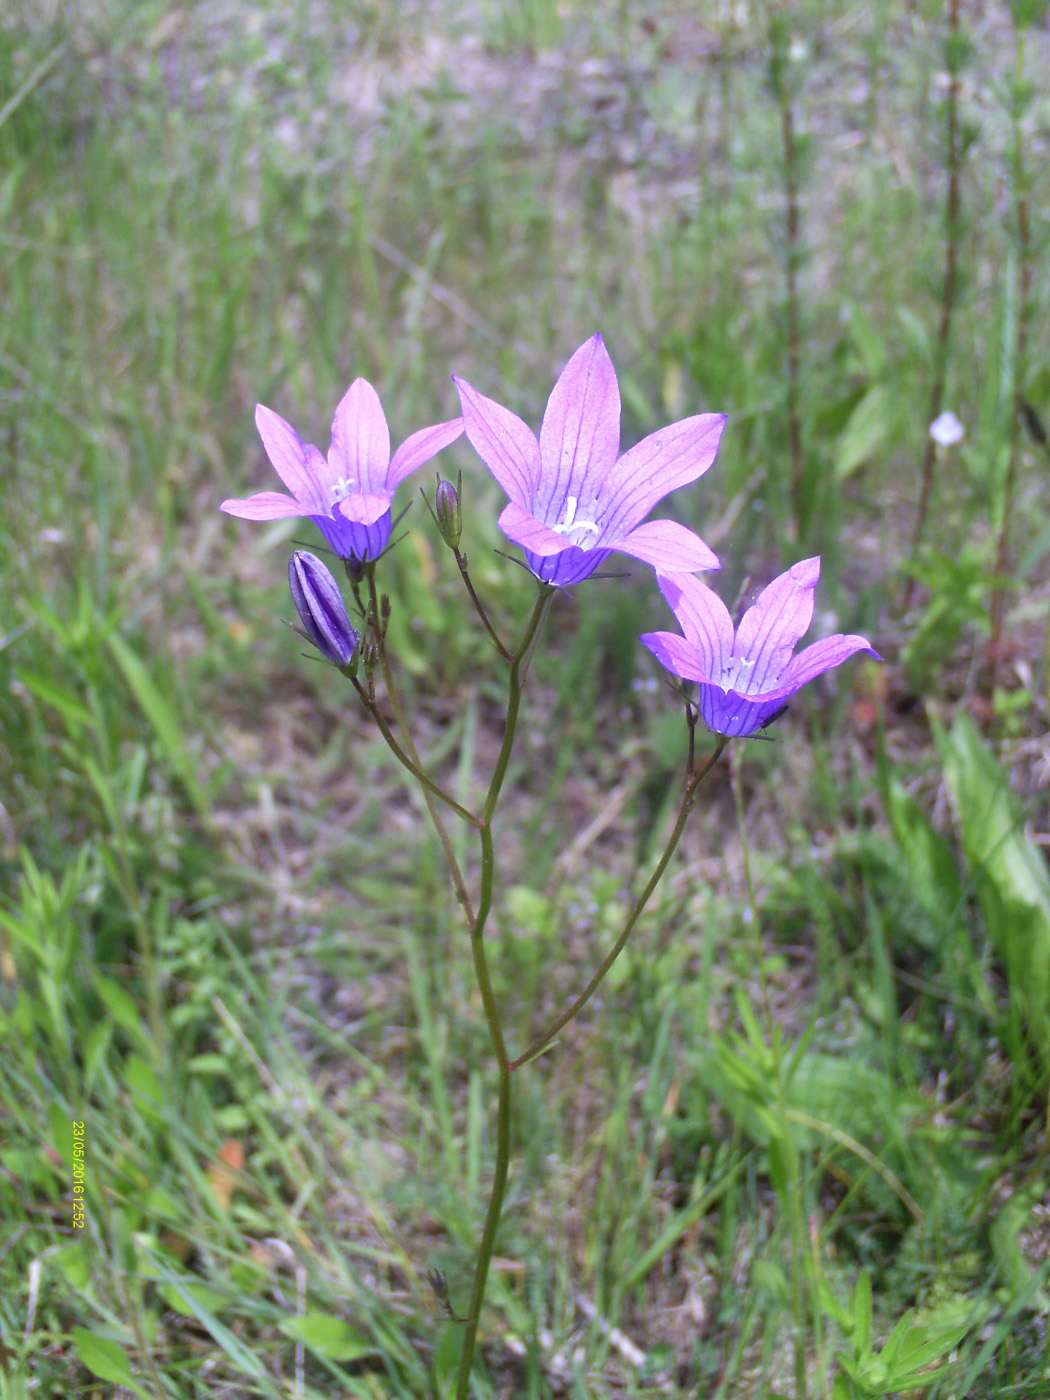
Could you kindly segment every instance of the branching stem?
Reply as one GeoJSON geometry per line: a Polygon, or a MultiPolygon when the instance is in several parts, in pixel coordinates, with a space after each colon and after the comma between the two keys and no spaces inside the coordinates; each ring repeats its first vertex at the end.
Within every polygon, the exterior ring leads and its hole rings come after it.
{"type": "Polygon", "coordinates": [[[478,911],[471,928],[471,945],[475,971],[491,1042],[498,1066],[497,1150],[491,1192],[476,1264],[457,1381],[456,1400],[467,1400],[478,1326],[505,1193],[510,1157],[511,1085],[510,1066],[498,1008],[490,978],[484,944],[484,930],[492,906],[495,872],[495,862],[491,824],[511,757],[525,678],[535,644],[554,597],[554,590],[541,586],[524,638],[510,659],[507,711],[503,739],[484,805],[480,830],[481,852],[481,875],[478,911]]]}
{"type": "Polygon", "coordinates": [[[720,738],[716,749],[701,767],[693,771],[687,780],[677,818],[666,847],[649,880],[633,906],[622,931],[603,961],[583,990],[546,1031],[532,1041],[523,1053],[509,1064],[511,1071],[517,1070],[540,1054],[568,1022],[572,1020],[593,995],[626,944],[649,899],[663,875],[678,845],[701,784],[711,771],[727,746],[728,740],[720,738]]]}

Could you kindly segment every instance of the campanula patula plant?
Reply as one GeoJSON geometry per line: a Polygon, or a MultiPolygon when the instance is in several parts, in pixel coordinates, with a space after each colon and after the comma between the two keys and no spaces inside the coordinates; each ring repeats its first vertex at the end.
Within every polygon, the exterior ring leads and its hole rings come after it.
{"type": "Polygon", "coordinates": [[[676,520],[647,518],[665,495],[698,480],[715,460],[726,417],[706,412],[669,424],[620,454],[620,388],[602,336],[594,335],[572,355],[550,394],[538,436],[520,418],[461,379],[455,379],[463,416],[413,433],[391,458],[387,423],[376,393],[364,379],[355,380],[336,410],[327,460],[272,411],[260,406],[255,417],[267,454],[292,495],[267,492],[221,504],[225,512],[255,521],[307,516],[344,566],[354,601],[350,609],[327,565],[306,549],[293,553],[288,574],[302,637],[347,678],[397,759],[422,787],[463,914],[498,1078],[496,1162],[470,1299],[461,1320],[464,1331],[455,1395],[462,1400],[468,1395],[478,1326],[510,1165],[514,1075],[543,1051],[592,996],[623,948],[671,860],[702,785],[733,739],[747,739],[768,724],[802,685],[859,651],[877,654],[863,636],[831,636],[793,654],[811,621],[820,560],[805,559],[767,586],[736,628],[718,595],[694,575],[718,569],[717,557],[698,535],[676,520]],[[653,871],[631,906],[616,939],[548,1027],[517,1052],[493,989],[486,937],[501,885],[493,822],[508,773],[531,659],[561,591],[593,577],[617,553],[647,565],[685,633],[651,632],[640,639],[678,679],[697,686],[696,696],[684,689],[686,764],[677,816],[653,871]],[[390,604],[382,589],[383,554],[390,546],[393,493],[410,473],[456,441],[462,432],[509,498],[498,526],[525,553],[521,587],[534,589],[534,605],[522,635],[514,641],[501,637],[474,585],[460,544],[463,521],[463,484],[441,479],[430,509],[439,537],[452,552],[479,619],[507,671],[502,740],[481,805],[470,810],[448,792],[422,764],[398,690],[387,638],[390,604]],[[480,876],[472,889],[448,831],[450,820],[466,823],[476,836],[480,876]],[[697,761],[692,736],[700,718],[717,737],[712,753],[697,761]]]}

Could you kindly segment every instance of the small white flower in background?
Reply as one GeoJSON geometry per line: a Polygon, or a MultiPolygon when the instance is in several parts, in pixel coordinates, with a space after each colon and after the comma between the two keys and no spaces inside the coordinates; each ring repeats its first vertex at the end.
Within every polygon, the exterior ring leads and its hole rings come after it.
{"type": "Polygon", "coordinates": [[[956,444],[964,437],[964,427],[953,412],[947,411],[941,413],[930,425],[930,435],[939,446],[946,448],[956,444]]]}

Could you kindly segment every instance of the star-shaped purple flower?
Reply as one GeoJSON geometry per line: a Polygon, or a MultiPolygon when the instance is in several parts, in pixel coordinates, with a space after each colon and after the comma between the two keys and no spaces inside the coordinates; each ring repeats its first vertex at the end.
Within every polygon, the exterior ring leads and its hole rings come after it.
{"type": "Polygon", "coordinates": [[[335,411],[327,460],[316,447],[303,442],[285,420],[264,405],[256,405],[255,421],[268,457],[290,493],[264,491],[245,499],[225,499],[220,510],[241,518],[260,521],[299,517],[311,518],[335,553],[358,564],[378,558],[388,544],[391,528],[391,501],[398,484],[462,434],[462,419],[439,423],[410,435],[391,458],[389,429],[378,395],[364,378],[354,380],[335,411]]]}
{"type": "Polygon", "coordinates": [[[552,389],[538,439],[518,416],[454,376],[460,398],[466,435],[510,499],[498,522],[505,535],[523,548],[529,567],[538,578],[556,585],[574,585],[588,576],[614,551],[626,553],[668,574],[718,569],[718,559],[698,536],[673,520],[641,522],[667,493],[700,477],[714,460],[726,417],[718,413],[693,416],[653,433],[620,457],[620,397],[615,370],[599,333],[575,351],[552,389]]]}
{"type": "Polygon", "coordinates": [[[861,651],[881,660],[864,636],[839,634],[818,640],[794,656],[794,649],[812,621],[814,590],[820,574],[820,559],[815,557],[797,563],[766,587],[744,615],[735,633],[729,612],[716,593],[690,574],[673,577],[657,576],[660,589],[686,635],[662,632],[644,634],[640,639],[666,668],[684,680],[699,683],[699,713],[712,731],[731,737],[746,737],[762,729],[804,684],[861,651]]]}

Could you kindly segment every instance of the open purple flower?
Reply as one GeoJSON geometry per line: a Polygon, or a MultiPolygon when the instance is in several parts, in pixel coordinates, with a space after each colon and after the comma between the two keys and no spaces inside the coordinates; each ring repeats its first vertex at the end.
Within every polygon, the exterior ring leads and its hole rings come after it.
{"type": "Polygon", "coordinates": [[[391,528],[391,503],[397,484],[458,438],[463,430],[462,419],[439,423],[410,435],[391,458],[389,427],[376,391],[364,378],[355,379],[336,409],[327,459],[312,445],[303,443],[287,422],[264,405],[256,405],[255,421],[268,457],[290,493],[263,491],[245,499],[227,499],[219,509],[243,519],[260,520],[307,517],[319,528],[335,554],[360,564],[378,558],[388,544],[391,528]]]}
{"type": "Polygon", "coordinates": [[[665,667],[683,680],[699,683],[699,710],[710,730],[731,737],[750,736],[767,724],[803,685],[861,650],[881,660],[864,636],[839,634],[820,639],[795,655],[794,648],[809,627],[813,612],[813,595],[820,573],[819,557],[798,562],[772,582],[745,613],[735,633],[728,609],[713,591],[693,576],[658,577],[658,585],[686,635],[664,632],[646,633],[640,639],[665,667]]]}
{"type": "Polygon", "coordinates": [[[466,435],[511,500],[498,519],[501,530],[524,550],[529,567],[540,579],[558,585],[572,585],[586,578],[614,551],[626,553],[669,575],[718,568],[717,558],[699,537],[675,521],[663,520],[642,523],[656,504],[672,490],[698,479],[713,462],[726,417],[720,414],[704,414],[682,420],[648,436],[620,457],[620,398],[615,370],[599,333],[576,350],[552,389],[538,439],[519,417],[454,376],[460,398],[466,435]]]}

